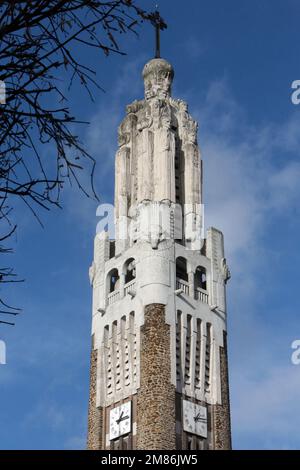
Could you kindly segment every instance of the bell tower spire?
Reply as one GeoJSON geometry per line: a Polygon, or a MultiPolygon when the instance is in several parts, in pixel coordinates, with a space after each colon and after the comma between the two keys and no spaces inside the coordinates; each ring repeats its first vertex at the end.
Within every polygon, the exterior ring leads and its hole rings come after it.
{"type": "Polygon", "coordinates": [[[230,276],[224,253],[223,235],[218,229],[210,228],[205,235],[203,228],[202,193],[202,163],[197,138],[197,123],[190,114],[186,102],[172,97],[171,92],[174,71],[172,65],[160,56],[159,33],[164,27],[164,21],[155,12],[156,42],[156,57],[147,62],[142,72],[145,88],[145,99],[137,100],[127,106],[125,116],[118,129],[118,147],[115,159],[115,240],[110,240],[107,232],[97,233],[94,246],[94,258],[90,273],[93,295],[91,374],[88,434],[88,448],[93,449],[200,449],[229,449],[231,445],[226,335],[227,314],[226,307],[226,284],[230,276]]]}

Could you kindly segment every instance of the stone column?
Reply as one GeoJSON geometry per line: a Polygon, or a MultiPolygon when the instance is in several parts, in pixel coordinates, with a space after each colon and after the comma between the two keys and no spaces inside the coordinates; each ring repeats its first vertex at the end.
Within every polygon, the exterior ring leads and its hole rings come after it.
{"type": "Polygon", "coordinates": [[[123,298],[125,293],[125,288],[124,290],[125,282],[125,273],[123,272],[120,273],[119,282],[119,292],[120,298],[123,298]]]}
{"type": "Polygon", "coordinates": [[[92,345],[90,368],[90,390],[89,399],[88,422],[87,450],[99,450],[104,448],[104,445],[102,437],[103,431],[103,409],[100,407],[96,408],[96,397],[97,375],[97,361],[98,351],[94,349],[92,345]]]}
{"type": "Polygon", "coordinates": [[[160,128],[155,130],[154,135],[153,171],[154,193],[154,200],[158,201],[167,200],[175,202],[175,179],[174,170],[175,166],[174,162],[175,156],[175,140],[174,135],[170,129],[166,128],[160,128]]]}
{"type": "Polygon", "coordinates": [[[215,450],[231,450],[231,433],[230,410],[229,387],[228,368],[227,345],[226,333],[224,330],[224,347],[220,347],[220,368],[221,390],[222,405],[213,405],[212,409],[213,411],[214,446],[215,450]]]}
{"type": "Polygon", "coordinates": [[[190,297],[195,298],[195,286],[194,277],[195,275],[193,271],[192,270],[188,272],[188,276],[189,292],[190,297]]]}
{"type": "Polygon", "coordinates": [[[175,441],[175,387],[171,382],[170,332],[170,326],[165,323],[165,306],[161,304],[150,304],[145,307],[145,319],[144,324],[141,328],[140,353],[140,388],[137,395],[137,449],[150,450],[175,450],[176,446],[175,441]]]}
{"type": "Polygon", "coordinates": [[[121,147],[116,154],[115,186],[115,226],[116,248],[116,255],[122,252],[127,248],[128,240],[128,202],[131,179],[130,178],[130,151],[129,147],[121,147]]]}
{"type": "Polygon", "coordinates": [[[139,134],[137,139],[138,149],[138,153],[137,166],[138,170],[137,181],[138,181],[137,188],[137,204],[145,200],[151,200],[152,192],[152,170],[153,148],[153,134],[147,127],[139,134]]]}

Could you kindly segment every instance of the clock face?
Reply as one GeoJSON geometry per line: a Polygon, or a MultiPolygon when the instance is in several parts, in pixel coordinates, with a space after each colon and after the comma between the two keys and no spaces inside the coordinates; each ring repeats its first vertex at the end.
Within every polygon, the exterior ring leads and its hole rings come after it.
{"type": "Polygon", "coordinates": [[[207,407],[203,406],[193,403],[187,400],[183,400],[183,427],[184,431],[189,432],[187,433],[195,434],[202,437],[207,438],[207,407]]]}
{"type": "Polygon", "coordinates": [[[131,430],[131,401],[123,404],[110,410],[110,440],[113,440],[121,436],[130,432],[131,430]]]}

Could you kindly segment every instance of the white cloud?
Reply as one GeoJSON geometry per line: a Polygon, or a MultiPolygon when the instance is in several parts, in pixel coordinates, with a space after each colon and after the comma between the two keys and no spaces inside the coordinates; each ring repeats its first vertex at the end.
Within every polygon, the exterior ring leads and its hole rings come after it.
{"type": "Polygon", "coordinates": [[[99,174],[98,182],[100,182],[100,186],[99,190],[101,195],[101,181],[105,182],[106,173],[114,171],[114,159],[117,148],[117,130],[125,114],[125,106],[130,102],[130,96],[134,99],[138,99],[137,93],[141,91],[141,75],[143,56],[140,56],[134,60],[127,62],[120,72],[120,76],[115,83],[113,83],[109,92],[108,99],[102,101],[96,113],[92,116],[86,136],[86,143],[90,152],[97,161],[97,171],[99,174]]]}
{"type": "MultiPolygon", "coordinates": [[[[269,448],[278,446],[281,440],[283,446],[293,446],[286,437],[287,432],[296,435],[300,413],[300,408],[297,404],[300,381],[299,371],[289,363],[289,342],[286,338],[286,356],[284,357],[278,343],[275,339],[276,332],[272,329],[273,313],[269,302],[262,316],[260,310],[261,300],[267,301],[266,294],[261,284],[261,277],[256,273],[264,273],[266,283],[270,274],[269,267],[272,263],[272,247],[267,246],[264,239],[274,221],[280,223],[292,214],[299,213],[300,185],[300,165],[297,152],[300,146],[299,119],[298,114],[292,114],[283,125],[272,123],[254,125],[248,121],[246,113],[235,101],[229,89],[227,81],[223,79],[211,85],[204,103],[198,103],[195,96],[189,98],[189,102],[200,105],[196,116],[200,124],[200,144],[204,165],[204,196],[206,224],[215,226],[224,232],[227,257],[233,274],[228,289],[229,304],[230,348],[232,352],[230,365],[231,377],[233,428],[234,437],[239,441],[239,436],[247,435],[250,449],[254,437],[261,447],[269,448]]],[[[293,325],[288,331],[293,334],[293,325]]]]}
{"type": "Polygon", "coordinates": [[[298,207],[300,170],[300,164],[294,156],[279,165],[273,155],[294,150],[300,147],[300,133],[295,131],[299,128],[300,120],[297,114],[292,115],[288,122],[283,125],[273,124],[254,126],[247,122],[245,111],[236,103],[230,91],[225,78],[212,84],[206,95],[205,102],[200,104],[196,116],[200,124],[200,143],[204,164],[204,202],[206,206],[206,221],[208,225],[215,225],[224,231],[228,256],[237,268],[241,251],[246,255],[252,250],[260,249],[259,238],[267,228],[271,217],[275,215],[284,215],[284,210],[298,207]]]}
{"type": "MultiPolygon", "coordinates": [[[[114,175],[114,164],[115,156],[118,146],[118,127],[125,116],[125,108],[131,99],[127,97],[132,96],[132,100],[137,98],[137,94],[142,92],[142,85],[141,75],[142,65],[145,60],[143,56],[140,56],[134,60],[127,62],[120,71],[120,75],[116,82],[111,84],[111,89],[107,90],[107,94],[102,96],[98,108],[89,120],[90,122],[84,135],[82,138],[87,150],[96,162],[96,166],[94,176],[95,189],[100,202],[97,202],[83,196],[80,191],[73,191],[70,187],[64,191],[65,205],[69,215],[81,220],[80,228],[85,230],[88,227],[96,226],[96,209],[99,203],[112,202],[108,199],[111,192],[114,175]]],[[[80,176],[84,187],[89,189],[90,183],[90,175],[88,171],[83,171],[80,176]]]]}

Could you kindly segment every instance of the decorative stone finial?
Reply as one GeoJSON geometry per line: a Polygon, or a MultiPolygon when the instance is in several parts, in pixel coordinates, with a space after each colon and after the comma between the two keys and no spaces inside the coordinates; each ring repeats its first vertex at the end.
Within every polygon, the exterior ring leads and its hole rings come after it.
{"type": "Polygon", "coordinates": [[[143,71],[143,75],[145,90],[145,98],[148,99],[155,97],[163,99],[171,95],[171,86],[174,75],[174,71],[172,65],[164,59],[160,58],[156,58],[149,61],[144,67],[143,71]]]}

